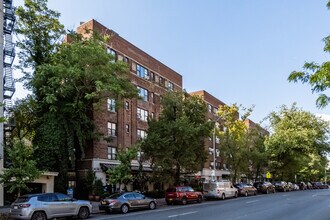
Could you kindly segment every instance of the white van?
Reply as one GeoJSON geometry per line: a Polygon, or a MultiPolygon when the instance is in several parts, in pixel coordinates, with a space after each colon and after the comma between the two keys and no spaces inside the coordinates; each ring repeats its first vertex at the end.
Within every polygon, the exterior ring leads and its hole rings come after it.
{"type": "Polygon", "coordinates": [[[235,197],[235,199],[238,195],[238,190],[234,187],[230,181],[226,180],[219,180],[221,181],[203,183],[203,194],[205,199],[217,198],[226,199],[224,198],[235,197]]]}

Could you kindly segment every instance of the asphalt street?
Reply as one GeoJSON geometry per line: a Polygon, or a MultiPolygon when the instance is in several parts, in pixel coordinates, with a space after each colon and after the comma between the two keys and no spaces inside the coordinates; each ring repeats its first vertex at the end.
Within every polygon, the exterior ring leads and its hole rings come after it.
{"type": "Polygon", "coordinates": [[[274,194],[263,194],[255,196],[237,198],[224,200],[206,201],[200,204],[194,203],[183,206],[184,205],[179,205],[163,206],[155,210],[132,211],[127,214],[104,214],[94,215],[90,218],[97,220],[114,219],[123,219],[128,220],[132,219],[137,220],[159,220],[163,219],[172,220],[176,219],[185,220],[199,220],[203,219],[208,220],[278,220],[330,220],[330,189],[321,189],[319,190],[312,190],[288,192],[278,192],[274,194]]]}

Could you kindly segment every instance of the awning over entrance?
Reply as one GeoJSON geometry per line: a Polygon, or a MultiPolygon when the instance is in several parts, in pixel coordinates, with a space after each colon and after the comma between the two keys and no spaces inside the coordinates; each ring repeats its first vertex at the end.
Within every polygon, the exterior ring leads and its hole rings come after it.
{"type": "MultiPolygon", "coordinates": [[[[152,169],[149,167],[144,167],[143,166],[142,171],[147,172],[152,172],[152,169]]],[[[139,166],[131,166],[131,170],[134,171],[139,171],[139,166]]]]}
{"type": "Polygon", "coordinates": [[[118,164],[114,164],[104,163],[100,163],[101,168],[105,173],[108,169],[112,169],[118,166],[118,164]]]}
{"type": "MultiPolygon", "coordinates": [[[[106,172],[108,169],[112,169],[118,166],[118,164],[117,164],[101,163],[100,164],[102,171],[106,172]]],[[[152,169],[149,167],[147,167],[143,166],[142,171],[145,172],[152,172],[152,169]]],[[[139,171],[139,166],[131,166],[131,170],[134,171],[139,171]]]]}

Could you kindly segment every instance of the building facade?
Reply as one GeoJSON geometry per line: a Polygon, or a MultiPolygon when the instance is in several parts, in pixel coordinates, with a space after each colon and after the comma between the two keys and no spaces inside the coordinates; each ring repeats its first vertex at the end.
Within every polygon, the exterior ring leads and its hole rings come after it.
{"type": "MultiPolygon", "coordinates": [[[[223,161],[220,156],[220,149],[219,145],[221,140],[216,136],[213,129],[213,131],[209,138],[204,139],[204,145],[205,149],[209,152],[209,156],[207,160],[204,165],[203,169],[195,175],[203,181],[208,181],[215,177],[216,181],[227,177],[231,174],[223,161]],[[214,167],[214,159],[215,161],[215,170],[214,167]]],[[[203,99],[207,106],[207,118],[215,122],[215,126],[221,125],[222,121],[217,115],[217,113],[219,106],[227,105],[203,89],[199,91],[191,92],[190,91],[189,95],[197,96],[203,99]]],[[[221,126],[218,127],[221,129],[221,126]]]]}
{"type": "MultiPolygon", "coordinates": [[[[108,53],[114,56],[116,61],[121,61],[126,62],[129,67],[130,73],[130,81],[138,88],[140,99],[125,99],[120,108],[116,108],[115,100],[110,97],[104,100],[97,111],[96,109],[93,117],[98,131],[106,136],[112,137],[109,140],[102,140],[94,141],[92,145],[88,147],[85,158],[79,163],[78,172],[85,173],[89,170],[95,171],[98,178],[101,178],[105,185],[107,177],[105,171],[119,164],[119,162],[116,157],[118,151],[122,149],[128,148],[134,144],[141,138],[146,138],[148,127],[147,120],[150,116],[152,118],[160,116],[160,99],[162,95],[168,91],[175,90],[175,91],[182,90],[182,76],[162,63],[121,37],[115,32],[111,30],[94,20],[90,20],[80,25],[77,29],[77,32],[88,37],[87,29],[102,35],[109,35],[110,39],[105,46],[108,53]]],[[[138,164],[137,161],[132,161],[132,170],[137,169],[138,164]]],[[[146,164],[144,168],[146,172],[151,171],[150,167],[146,164]]]]}

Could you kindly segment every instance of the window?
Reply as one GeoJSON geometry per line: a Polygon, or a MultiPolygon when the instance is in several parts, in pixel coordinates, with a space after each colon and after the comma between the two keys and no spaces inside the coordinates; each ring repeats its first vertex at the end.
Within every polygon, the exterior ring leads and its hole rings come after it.
{"type": "Polygon", "coordinates": [[[108,98],[107,101],[107,110],[113,112],[115,112],[115,100],[113,99],[108,98]]]}
{"type": "Polygon", "coordinates": [[[209,103],[208,105],[208,110],[211,114],[212,110],[212,107],[209,103]]]}
{"type": "Polygon", "coordinates": [[[148,117],[148,111],[140,108],[137,108],[137,118],[143,121],[147,121],[148,117]]]}
{"type": "Polygon", "coordinates": [[[216,114],[218,110],[219,109],[214,107],[213,109],[213,113],[216,114]]]}
{"type": "Polygon", "coordinates": [[[155,81],[155,74],[152,72],[150,72],[150,80],[155,81]]]}
{"type": "Polygon", "coordinates": [[[142,139],[146,138],[147,134],[147,132],[143,130],[138,129],[137,131],[137,135],[138,139],[142,139]]]}
{"type": "Polygon", "coordinates": [[[108,122],[108,135],[111,136],[116,136],[116,124],[114,123],[108,122]]]}
{"type": "Polygon", "coordinates": [[[154,118],[155,116],[153,111],[151,114],[151,118],[154,118]]]}
{"type": "Polygon", "coordinates": [[[141,78],[149,79],[149,74],[147,69],[142,66],[138,64],[137,63],[137,68],[136,72],[137,70],[137,75],[141,78]]]}
{"type": "Polygon", "coordinates": [[[129,58],[128,57],[124,57],[124,60],[123,61],[127,63],[129,62],[129,58]]]}
{"type": "Polygon", "coordinates": [[[167,86],[170,91],[173,91],[174,89],[174,84],[172,82],[168,82],[168,85],[167,86]]]}
{"type": "Polygon", "coordinates": [[[108,147],[108,159],[111,160],[115,160],[116,158],[116,151],[117,151],[115,147],[110,147],[112,146],[108,147]]]}
{"type": "Polygon", "coordinates": [[[125,103],[125,109],[128,110],[129,110],[129,102],[127,100],[125,103]]]}
{"type": "Polygon", "coordinates": [[[116,52],[112,49],[111,48],[107,48],[107,53],[111,55],[112,55],[112,57],[111,62],[114,63],[115,61],[116,56],[116,52]]]}
{"type": "Polygon", "coordinates": [[[150,95],[152,103],[156,104],[154,103],[156,103],[156,97],[154,93],[151,93],[150,95]]]}
{"type": "Polygon", "coordinates": [[[126,133],[129,133],[129,125],[127,124],[126,123],[125,128],[126,133]]]}
{"type": "Polygon", "coordinates": [[[148,90],[145,89],[140,87],[137,87],[139,91],[140,92],[138,92],[140,97],[145,101],[148,101],[148,90]]]}
{"type": "Polygon", "coordinates": [[[165,86],[165,79],[163,77],[159,76],[159,83],[161,86],[165,86]]]}

